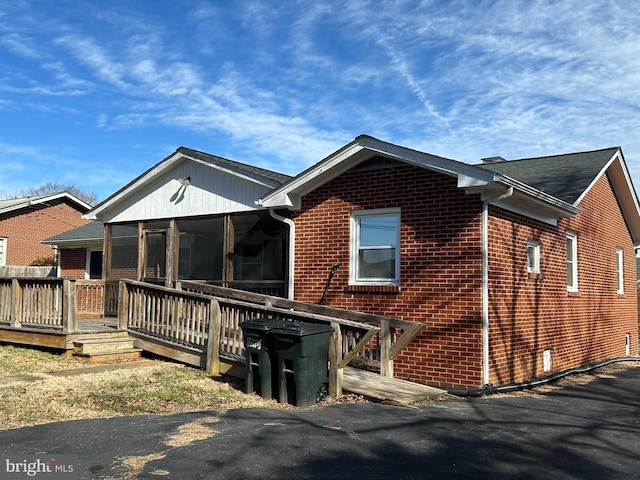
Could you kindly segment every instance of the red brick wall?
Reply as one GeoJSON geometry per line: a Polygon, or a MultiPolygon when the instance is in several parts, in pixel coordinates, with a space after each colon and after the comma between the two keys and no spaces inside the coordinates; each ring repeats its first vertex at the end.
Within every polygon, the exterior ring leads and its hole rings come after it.
{"type": "Polygon", "coordinates": [[[301,212],[293,212],[296,230],[295,295],[297,300],[318,303],[333,263],[339,262],[341,266],[334,277],[325,301],[326,305],[423,322],[428,326],[395,363],[394,370],[396,377],[433,385],[478,387],[481,383],[481,206],[478,196],[467,196],[456,187],[455,179],[414,167],[401,166],[393,168],[348,172],[304,197],[301,212]],[[349,258],[350,214],[352,210],[386,208],[401,207],[401,285],[397,288],[375,289],[371,291],[349,287],[349,258]]]}
{"type": "Polygon", "coordinates": [[[85,279],[86,265],[86,248],[65,248],[60,250],[60,276],[64,278],[81,279],[85,279]]]}
{"type": "MultiPolygon", "coordinates": [[[[301,211],[292,213],[296,228],[295,294],[297,300],[317,303],[321,297],[331,266],[338,261],[341,265],[333,280],[325,301],[328,305],[423,322],[428,326],[394,364],[396,377],[443,387],[482,388],[481,269],[481,203],[478,196],[467,196],[457,188],[455,180],[426,170],[406,166],[376,170],[347,172],[304,197],[301,211]],[[349,265],[350,213],[353,209],[401,208],[401,285],[396,288],[349,288],[349,265]]],[[[575,218],[561,220],[556,227],[494,207],[490,208],[489,233],[490,343],[489,382],[498,385],[519,382],[544,375],[625,355],[625,335],[630,334],[632,355],[638,355],[638,330],[634,248],[608,181],[604,176],[579,205],[585,211],[575,218]],[[568,293],[566,287],[566,230],[578,233],[579,290],[577,294],[568,293]],[[541,276],[532,276],[527,273],[526,250],[527,239],[541,244],[541,276]],[[624,248],[625,296],[616,293],[615,247],[624,248]],[[543,370],[543,352],[551,349],[552,370],[543,370]]]]}
{"type": "Polygon", "coordinates": [[[59,200],[55,200],[46,205],[37,205],[29,207],[0,216],[0,237],[7,238],[7,252],[6,265],[17,266],[28,266],[39,258],[53,258],[53,250],[47,245],[39,243],[45,239],[90,222],[82,218],[82,213],[69,205],[59,200]]]}
{"type": "Polygon", "coordinates": [[[634,248],[606,175],[598,181],[579,205],[583,213],[572,219],[564,219],[555,227],[492,207],[489,225],[490,263],[490,382],[497,385],[518,382],[578,366],[591,364],[625,355],[625,334],[631,335],[631,355],[638,355],[638,330],[634,248]],[[567,292],[566,269],[566,230],[578,234],[578,293],[567,292]],[[533,278],[527,273],[526,240],[537,240],[541,246],[541,278],[533,278]],[[624,248],[624,295],[617,295],[616,272],[616,247],[624,248]],[[543,350],[551,349],[552,369],[545,372],[543,368],[543,350]]]}

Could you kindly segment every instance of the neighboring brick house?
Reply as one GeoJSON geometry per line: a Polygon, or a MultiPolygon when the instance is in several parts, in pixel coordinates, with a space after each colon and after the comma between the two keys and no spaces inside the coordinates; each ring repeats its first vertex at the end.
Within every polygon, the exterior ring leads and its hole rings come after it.
{"type": "Polygon", "coordinates": [[[90,208],[90,205],[67,192],[4,200],[0,200],[0,266],[26,266],[54,259],[55,253],[51,247],[42,243],[44,239],[87,223],[83,216],[90,208]]]}
{"type": "Polygon", "coordinates": [[[261,198],[258,203],[280,212],[287,208],[294,224],[295,240],[290,296],[316,304],[322,296],[332,265],[340,264],[323,301],[327,305],[424,322],[427,327],[394,363],[395,376],[435,386],[470,389],[519,383],[565,370],[638,353],[638,331],[634,249],[640,242],[640,207],[620,148],[508,162],[498,157],[476,167],[391,144],[367,136],[362,136],[261,198]]]}

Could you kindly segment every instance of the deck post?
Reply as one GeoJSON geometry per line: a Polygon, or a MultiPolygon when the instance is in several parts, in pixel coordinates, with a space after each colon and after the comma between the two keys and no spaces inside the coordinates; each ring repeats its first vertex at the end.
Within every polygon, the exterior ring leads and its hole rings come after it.
{"type": "Polygon", "coordinates": [[[67,334],[74,333],[77,331],[77,324],[76,311],[77,305],[76,282],[69,279],[63,279],[62,318],[63,332],[67,334]]]}
{"type": "Polygon", "coordinates": [[[208,333],[206,345],[206,357],[205,372],[211,376],[220,376],[220,358],[219,360],[220,349],[221,310],[218,301],[212,299],[210,303],[209,316],[208,333]]]}
{"type": "Polygon", "coordinates": [[[329,350],[329,395],[332,397],[340,397],[343,393],[343,378],[344,368],[339,365],[342,363],[342,335],[340,326],[337,322],[332,322],[333,332],[330,339],[329,350]]]}
{"type": "Polygon", "coordinates": [[[123,330],[127,330],[128,325],[129,311],[129,290],[124,280],[120,280],[119,284],[118,301],[118,314],[117,319],[118,329],[123,330]]]}
{"type": "Polygon", "coordinates": [[[22,321],[22,286],[17,278],[12,278],[12,291],[11,300],[12,304],[11,309],[11,326],[15,328],[21,327],[22,321]]]}
{"type": "Polygon", "coordinates": [[[393,378],[393,359],[390,352],[392,344],[392,331],[388,320],[385,319],[381,320],[380,341],[380,375],[393,378]]]}

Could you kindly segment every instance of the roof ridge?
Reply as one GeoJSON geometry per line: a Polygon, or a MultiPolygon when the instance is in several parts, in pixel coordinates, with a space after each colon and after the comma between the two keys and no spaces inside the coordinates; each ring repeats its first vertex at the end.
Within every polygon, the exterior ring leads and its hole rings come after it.
{"type": "MultiPolygon", "coordinates": [[[[576,152],[570,152],[558,154],[546,155],[535,157],[528,157],[515,159],[511,160],[507,160],[507,163],[510,163],[524,161],[563,157],[581,155],[590,154],[607,151],[608,150],[619,150],[622,148],[619,146],[612,146],[612,147],[576,152]]],[[[475,165],[480,165],[479,163],[475,165]]]]}
{"type": "Polygon", "coordinates": [[[230,159],[199,150],[183,146],[180,146],[176,151],[187,155],[189,151],[205,157],[209,157],[213,158],[227,162],[255,171],[259,171],[264,172],[268,174],[274,174],[282,176],[291,177],[290,175],[285,174],[272,170],[242,162],[235,160],[230,159]]]}

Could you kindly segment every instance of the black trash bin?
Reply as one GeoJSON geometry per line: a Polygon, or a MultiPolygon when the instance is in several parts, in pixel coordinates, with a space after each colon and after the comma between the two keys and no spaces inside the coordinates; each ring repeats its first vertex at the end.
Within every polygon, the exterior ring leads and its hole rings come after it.
{"type": "Polygon", "coordinates": [[[275,338],[275,352],[277,359],[278,397],[279,402],[300,406],[311,406],[327,395],[326,385],[328,376],[328,358],[329,340],[334,329],[329,325],[288,322],[286,324],[272,328],[270,332],[275,338]]]}
{"type": "Polygon", "coordinates": [[[290,322],[266,318],[258,318],[243,322],[239,325],[243,332],[246,364],[245,389],[246,393],[256,393],[262,397],[270,399],[277,398],[278,388],[278,378],[274,371],[278,361],[275,356],[274,337],[268,333],[271,329],[280,326],[285,326],[290,322]]]}

